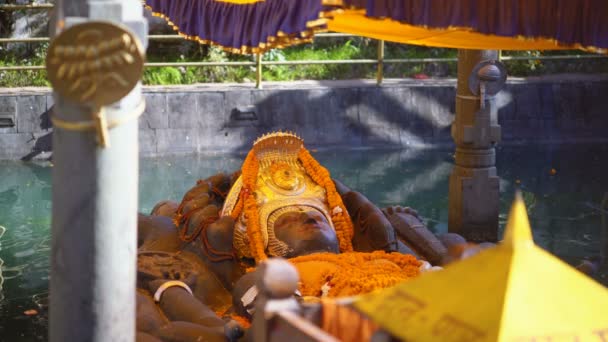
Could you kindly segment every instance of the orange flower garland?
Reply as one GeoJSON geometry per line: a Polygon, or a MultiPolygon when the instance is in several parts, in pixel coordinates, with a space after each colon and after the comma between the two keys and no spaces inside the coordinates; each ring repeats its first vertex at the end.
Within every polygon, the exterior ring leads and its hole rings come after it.
{"type": "Polygon", "coordinates": [[[329,285],[328,297],[349,296],[363,294],[378,289],[386,288],[419,275],[420,262],[414,256],[397,253],[387,253],[383,251],[376,251],[371,253],[357,253],[359,252],[337,254],[327,253],[319,253],[293,258],[289,260],[299,271],[301,278],[300,290],[304,296],[321,296],[324,284],[329,285]]]}
{"type": "Polygon", "coordinates": [[[235,221],[239,218],[238,217],[242,211],[244,204],[243,196],[239,196],[237,203],[236,202],[235,206],[230,215],[235,221]]]}
{"type": "Polygon", "coordinates": [[[243,185],[239,199],[231,216],[236,219],[244,208],[247,227],[247,233],[250,243],[251,253],[256,262],[259,262],[267,259],[259,218],[258,208],[255,197],[253,194],[257,181],[259,163],[255,155],[252,149],[248,155],[242,167],[242,179],[243,185]]]}
{"type": "MultiPolygon", "coordinates": [[[[242,187],[240,196],[230,216],[236,220],[244,209],[247,225],[247,233],[250,243],[252,256],[258,262],[266,259],[265,250],[259,217],[258,207],[253,192],[256,186],[259,167],[259,163],[253,150],[251,150],[244,161],[242,168],[242,187]]],[[[321,166],[310,154],[303,146],[299,152],[298,157],[310,177],[318,184],[326,190],[328,203],[330,208],[332,221],[336,230],[341,252],[352,252],[353,249],[351,241],[354,233],[352,222],[339,194],[338,193],[327,169],[321,166]]]]}
{"type": "Polygon", "coordinates": [[[326,189],[328,203],[332,218],[332,221],[335,227],[340,246],[340,252],[353,252],[352,241],[354,233],[353,225],[351,220],[339,194],[338,193],[327,169],[320,165],[303,146],[298,155],[299,160],[301,161],[306,171],[316,183],[322,186],[326,189]]]}

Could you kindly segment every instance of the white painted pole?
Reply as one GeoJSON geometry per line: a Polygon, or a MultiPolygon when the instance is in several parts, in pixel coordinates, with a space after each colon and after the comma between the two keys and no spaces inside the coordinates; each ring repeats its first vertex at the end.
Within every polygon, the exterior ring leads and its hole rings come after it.
{"type": "MultiPolygon", "coordinates": [[[[136,238],[137,230],[138,183],[138,124],[136,119],[126,120],[108,131],[110,146],[104,149],[97,144],[94,131],[76,131],[55,127],[53,134],[53,187],[51,276],[50,283],[50,342],[79,341],[135,341],[136,238]]],[[[145,43],[147,26],[139,0],[67,0],[58,2],[59,29],[92,20],[109,21],[127,26],[145,43]]],[[[80,122],[91,120],[91,107],[71,101],[55,92],[54,118],[68,122],[80,122]]],[[[122,118],[134,112],[143,99],[139,83],[125,98],[105,108],[107,118],[122,118]]]]}

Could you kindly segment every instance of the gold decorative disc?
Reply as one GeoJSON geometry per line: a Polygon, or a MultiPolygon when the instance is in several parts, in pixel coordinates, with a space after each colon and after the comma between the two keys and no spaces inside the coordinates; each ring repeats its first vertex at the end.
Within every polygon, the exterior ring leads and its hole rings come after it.
{"type": "Polygon", "coordinates": [[[128,94],[136,85],[139,81],[143,72],[144,56],[144,49],[138,38],[131,33],[126,27],[109,22],[88,22],[70,27],[64,31],[52,41],[47,54],[46,67],[49,80],[55,91],[64,97],[74,102],[91,104],[95,107],[101,107],[118,101],[128,94]]]}
{"type": "Polygon", "coordinates": [[[270,174],[273,183],[282,189],[287,190],[294,190],[299,186],[300,180],[296,172],[288,163],[284,162],[276,162],[271,165],[270,174]]]}

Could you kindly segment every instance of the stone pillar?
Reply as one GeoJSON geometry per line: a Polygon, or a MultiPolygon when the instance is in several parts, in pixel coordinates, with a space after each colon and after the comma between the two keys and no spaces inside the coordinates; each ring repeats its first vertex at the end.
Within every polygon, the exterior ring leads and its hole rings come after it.
{"type": "Polygon", "coordinates": [[[449,231],[460,234],[470,241],[497,241],[499,206],[499,181],[495,164],[495,151],[494,146],[500,139],[500,127],[497,123],[497,109],[493,96],[502,86],[506,77],[504,70],[496,67],[499,63],[480,69],[478,63],[489,60],[494,62],[498,57],[497,51],[489,50],[458,50],[458,76],[456,106],[456,116],[451,128],[452,136],[456,145],[455,162],[449,181],[449,231]]]}
{"type": "Polygon", "coordinates": [[[272,321],[275,315],[277,310],[286,310],[299,311],[299,305],[294,295],[298,288],[299,276],[295,267],[283,259],[279,258],[273,258],[265,261],[258,265],[256,272],[256,285],[258,293],[255,299],[255,311],[252,324],[252,341],[269,341],[270,337],[272,321]]]}
{"type": "MultiPolygon", "coordinates": [[[[110,143],[105,149],[98,144],[95,131],[70,128],[69,123],[92,123],[96,106],[68,98],[60,90],[66,84],[68,89],[77,82],[54,82],[55,92],[53,147],[52,238],[50,289],[50,316],[49,339],[54,342],[75,341],[135,341],[135,306],[138,188],[138,123],[133,113],[142,109],[141,85],[125,87],[127,95],[122,99],[103,108],[106,118],[117,125],[108,124],[107,138],[110,143]],[[67,124],[61,128],[58,119],[67,124]]],[[[109,21],[127,26],[145,45],[147,28],[141,3],[137,0],[64,0],[57,3],[57,34],[75,25],[93,20],[109,21]]],[[[104,78],[110,72],[93,74],[89,69],[85,72],[79,68],[75,73],[91,78],[80,77],[81,82],[97,82],[102,86],[89,88],[94,92],[106,92],[110,88],[104,78]]],[[[87,62],[100,60],[87,54],[87,62]]],[[[116,72],[115,78],[119,79],[123,72],[116,72]]],[[[93,56],[97,56],[100,50],[91,51],[93,56]]],[[[136,72],[132,85],[139,76],[136,72]]],[[[108,67],[110,71],[117,71],[112,67],[108,67]]]]}

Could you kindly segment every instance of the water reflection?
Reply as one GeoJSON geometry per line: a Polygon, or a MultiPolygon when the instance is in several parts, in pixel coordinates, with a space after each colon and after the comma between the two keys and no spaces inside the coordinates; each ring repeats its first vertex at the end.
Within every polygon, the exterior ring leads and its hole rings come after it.
{"type": "Polygon", "coordinates": [[[0,223],[6,230],[0,241],[0,257],[3,261],[2,274],[4,281],[2,291],[3,299],[0,303],[0,335],[10,340],[46,340],[46,310],[40,308],[33,297],[42,298],[48,290],[49,250],[49,239],[51,196],[50,169],[48,164],[0,162],[0,223]],[[35,317],[24,316],[23,311],[36,309],[38,313],[35,317]]]}
{"type": "MultiPolygon", "coordinates": [[[[3,266],[4,262],[0,257],[0,302],[2,302],[4,298],[3,287],[4,281],[3,270],[4,272],[3,266]]],[[[2,246],[1,244],[2,238],[6,230],[6,228],[2,226],[0,226],[0,250],[2,246]]]]}
{"type": "MultiPolygon", "coordinates": [[[[501,220],[503,224],[516,187],[521,187],[528,207],[535,240],[538,244],[571,263],[578,263],[582,258],[602,253],[601,248],[608,249],[608,232],[602,232],[601,205],[604,194],[608,192],[607,159],[608,146],[592,146],[566,147],[543,146],[531,148],[515,147],[498,149],[497,162],[501,195],[501,220]],[[549,172],[554,167],[556,174],[549,172]]],[[[50,248],[51,168],[49,164],[0,162],[0,223],[6,230],[0,240],[0,335],[11,340],[46,340],[49,255],[50,248]],[[23,312],[34,309],[37,315],[27,316],[23,312]]],[[[437,232],[447,231],[448,200],[447,191],[453,151],[446,150],[420,150],[386,151],[371,150],[318,152],[314,155],[343,183],[363,193],[378,206],[401,205],[414,207],[423,215],[429,227],[437,232]]],[[[140,211],[149,212],[157,202],[167,199],[179,201],[183,195],[196,181],[221,171],[232,172],[239,168],[245,155],[223,156],[186,156],[142,159],[140,166],[140,211]]],[[[607,270],[605,265],[597,279],[608,285],[607,270]]]]}

